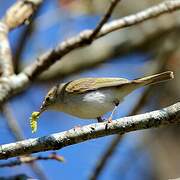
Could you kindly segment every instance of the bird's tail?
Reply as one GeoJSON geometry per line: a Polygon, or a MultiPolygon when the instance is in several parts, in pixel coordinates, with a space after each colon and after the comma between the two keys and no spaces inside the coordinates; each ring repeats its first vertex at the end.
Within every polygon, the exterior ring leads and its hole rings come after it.
{"type": "Polygon", "coordinates": [[[160,83],[160,82],[169,80],[174,78],[173,72],[171,71],[168,71],[161,73],[145,77],[133,80],[132,82],[135,82],[133,83],[138,84],[142,86],[151,84],[160,83]]]}

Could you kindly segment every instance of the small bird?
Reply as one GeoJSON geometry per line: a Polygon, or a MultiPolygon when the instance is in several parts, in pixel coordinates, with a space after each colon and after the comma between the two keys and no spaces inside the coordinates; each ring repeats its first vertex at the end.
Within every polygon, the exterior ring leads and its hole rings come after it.
{"type": "Polygon", "coordinates": [[[109,121],[111,121],[114,113],[119,103],[123,101],[124,97],[126,96],[136,89],[148,85],[153,84],[172,79],[174,78],[173,72],[168,71],[162,73],[149,76],[133,80],[130,80],[122,78],[111,78],[107,77],[99,78],[83,78],[65,83],[59,84],[51,88],[45,97],[39,112],[40,114],[47,110],[54,110],[64,112],[71,115],[84,119],[97,119],[99,123],[103,121],[102,116],[106,113],[112,111],[109,121]]]}

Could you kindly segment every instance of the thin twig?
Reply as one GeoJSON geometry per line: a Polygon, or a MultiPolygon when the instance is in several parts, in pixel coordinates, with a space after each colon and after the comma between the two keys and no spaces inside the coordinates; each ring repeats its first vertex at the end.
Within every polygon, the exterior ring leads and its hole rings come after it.
{"type": "MultiPolygon", "coordinates": [[[[41,73],[45,70],[47,69],[53,64],[71,51],[80,47],[84,47],[90,43],[88,41],[93,32],[93,30],[86,30],[84,31],[83,31],[78,35],[74,37],[68,39],[60,44],[54,49],[47,52],[39,57],[38,58],[35,62],[24,69],[24,72],[31,80],[35,78],[41,73]]],[[[178,9],[180,9],[180,1],[178,0],[172,0],[170,1],[166,1],[157,5],[151,7],[145,10],[139,12],[135,14],[124,17],[118,20],[111,21],[110,23],[106,23],[100,30],[95,39],[97,39],[110,33],[117,30],[130,26],[137,24],[149,19],[154,18],[162,14],[169,13],[178,9]]]]}
{"type": "Polygon", "coordinates": [[[99,23],[93,31],[89,38],[90,42],[94,41],[93,40],[94,38],[95,40],[96,36],[99,32],[105,23],[108,21],[112,14],[116,6],[120,0],[111,0],[110,6],[109,7],[106,13],[103,17],[99,23]]]}
{"type": "Polygon", "coordinates": [[[100,159],[98,159],[95,169],[93,170],[91,175],[89,179],[91,180],[95,180],[98,179],[99,176],[103,169],[106,165],[109,159],[114,153],[116,149],[116,148],[121,140],[122,139],[122,135],[117,135],[111,142],[107,149],[105,151],[100,159]]]}
{"type": "MultiPolygon", "coordinates": [[[[60,61],[58,62],[45,72],[41,74],[38,78],[39,81],[43,82],[51,80],[59,80],[59,81],[65,77],[73,75],[75,73],[81,72],[88,69],[96,67],[105,62],[110,62],[115,60],[120,61],[122,60],[118,57],[121,57],[132,52],[140,51],[149,53],[153,56],[158,54],[160,46],[165,39],[167,39],[175,44],[178,44],[178,42],[174,43],[174,37],[178,36],[180,29],[180,27],[177,22],[176,25],[168,28],[162,29],[158,29],[152,33],[143,35],[141,39],[137,36],[128,36],[127,39],[122,41],[122,38],[119,39],[119,43],[108,43],[115,39],[112,37],[92,45],[85,49],[81,49],[73,52],[69,54],[60,61]],[[92,53],[93,50],[96,53],[92,53]]],[[[131,29],[130,34],[133,34],[140,30],[131,29]]],[[[122,33],[122,37],[126,34],[122,33]]]]}
{"type": "Polygon", "coordinates": [[[7,176],[9,177],[5,176],[7,177],[0,176],[0,180],[37,180],[32,178],[33,177],[28,176],[25,174],[16,174],[18,175],[7,176]]]}
{"type": "Polygon", "coordinates": [[[18,40],[17,48],[16,49],[13,59],[14,66],[14,70],[16,74],[19,73],[20,68],[19,65],[21,57],[25,47],[26,47],[26,44],[29,38],[33,33],[34,32],[35,24],[34,22],[36,17],[43,6],[41,6],[41,4],[36,7],[36,11],[33,13],[31,18],[29,22],[25,27],[24,31],[21,34],[19,39],[18,40]]]}
{"type": "Polygon", "coordinates": [[[97,138],[114,134],[122,134],[133,131],[138,130],[147,129],[157,127],[168,126],[172,124],[176,124],[180,123],[180,102],[163,109],[154,111],[148,113],[132,116],[121,118],[115,120],[110,123],[105,122],[92,124],[75,129],[74,128],[67,131],[62,132],[38,138],[27,139],[25,140],[13,143],[1,145],[0,148],[0,159],[6,159],[12,157],[21,156],[26,154],[30,154],[44,151],[61,149],[61,148],[65,147],[92,139],[96,139],[97,138]]]}
{"type": "Polygon", "coordinates": [[[36,162],[34,161],[45,160],[55,160],[60,162],[64,162],[64,158],[63,157],[56,154],[57,153],[52,153],[48,156],[35,156],[37,157],[29,156],[22,156],[20,157],[16,160],[12,160],[12,161],[1,164],[0,163],[0,168],[8,167],[12,167],[17,166],[24,164],[30,164],[36,162]]]}
{"type": "Polygon", "coordinates": [[[23,140],[24,139],[24,135],[17,121],[14,116],[10,107],[8,103],[7,103],[3,105],[2,108],[2,112],[4,116],[6,119],[6,120],[8,127],[13,135],[15,139],[19,141],[19,140],[23,140]]]}
{"type": "Polygon", "coordinates": [[[8,27],[1,19],[0,24],[0,62],[1,76],[9,76],[13,74],[14,72],[12,60],[12,54],[9,42],[8,35],[8,27]]]}

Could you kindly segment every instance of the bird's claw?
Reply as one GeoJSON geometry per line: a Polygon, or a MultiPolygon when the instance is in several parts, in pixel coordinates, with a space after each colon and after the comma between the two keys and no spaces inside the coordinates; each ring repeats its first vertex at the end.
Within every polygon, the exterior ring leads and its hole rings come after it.
{"type": "Polygon", "coordinates": [[[108,123],[111,123],[112,121],[112,117],[109,117],[108,119],[108,123]]]}
{"type": "Polygon", "coordinates": [[[76,130],[80,129],[82,127],[80,125],[76,125],[76,127],[75,125],[73,129],[76,130]]]}

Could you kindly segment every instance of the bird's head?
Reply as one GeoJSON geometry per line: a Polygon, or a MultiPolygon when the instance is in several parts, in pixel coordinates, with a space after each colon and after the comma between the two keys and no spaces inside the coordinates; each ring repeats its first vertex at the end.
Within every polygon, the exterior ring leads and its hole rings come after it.
{"type": "Polygon", "coordinates": [[[45,97],[41,107],[40,108],[40,113],[41,113],[49,109],[56,103],[58,95],[58,86],[53,86],[55,87],[51,88],[45,97]]]}

